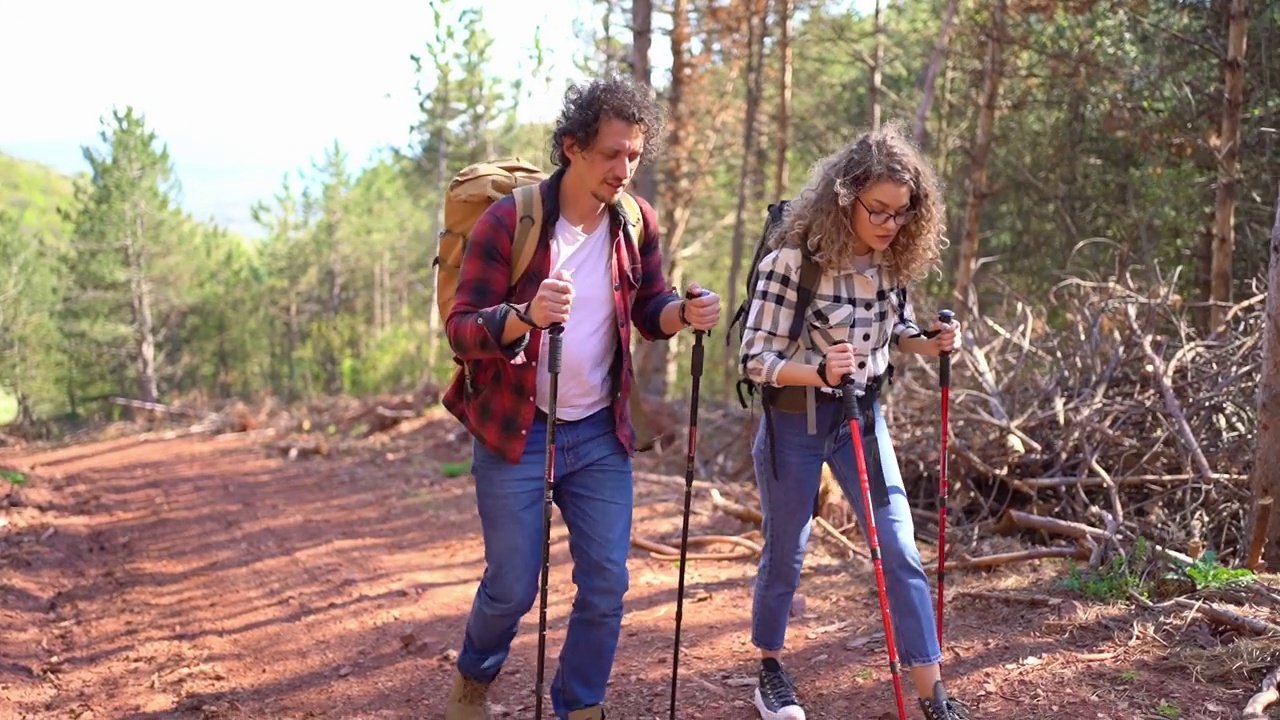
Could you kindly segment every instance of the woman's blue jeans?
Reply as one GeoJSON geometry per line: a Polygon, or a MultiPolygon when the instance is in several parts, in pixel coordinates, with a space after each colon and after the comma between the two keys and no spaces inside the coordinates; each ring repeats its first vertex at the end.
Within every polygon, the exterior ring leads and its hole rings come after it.
{"type": "MultiPolygon", "coordinates": [[[[849,428],[839,401],[817,402],[817,434],[808,435],[806,415],[767,408],[770,417],[762,418],[753,446],[753,460],[762,504],[764,544],[754,591],[752,641],[760,649],[771,652],[783,649],[792,598],[798,586],[823,464],[828,463],[857,516],[859,525],[866,540],[865,510],[849,428]],[[774,423],[771,444],[768,422],[774,423]]],[[[912,667],[939,663],[941,659],[929,582],[915,544],[912,516],[892,443],[877,400],[869,409],[862,432],[869,474],[876,475],[872,466],[878,451],[884,484],[872,483],[873,506],[888,600],[902,667],[912,667]]]]}

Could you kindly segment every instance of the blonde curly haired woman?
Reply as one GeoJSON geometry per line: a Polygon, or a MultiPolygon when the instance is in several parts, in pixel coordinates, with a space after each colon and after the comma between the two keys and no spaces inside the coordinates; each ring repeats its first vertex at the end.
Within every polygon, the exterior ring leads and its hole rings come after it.
{"type": "Polygon", "coordinates": [[[769,236],[749,306],[740,353],[743,374],[763,389],[767,411],[753,444],[753,458],[763,512],[764,547],[754,590],[752,640],[762,656],[754,702],[763,720],[804,720],[793,680],[780,663],[790,606],[798,585],[823,463],[829,464],[865,529],[865,514],[849,429],[840,404],[842,378],[852,376],[864,419],[862,432],[889,605],[902,666],[908,669],[926,720],[966,720],[964,706],[948,697],[941,685],[941,659],[930,589],[915,543],[910,507],[877,395],[891,373],[890,350],[932,356],[953,350],[959,325],[933,322],[931,334],[922,332],[906,294],[907,286],[937,266],[944,243],[943,203],[934,171],[895,123],[866,134],[817,164],[806,187],[789,205],[769,236]],[[807,256],[821,268],[797,341],[789,333],[798,304],[800,268],[807,256]]]}

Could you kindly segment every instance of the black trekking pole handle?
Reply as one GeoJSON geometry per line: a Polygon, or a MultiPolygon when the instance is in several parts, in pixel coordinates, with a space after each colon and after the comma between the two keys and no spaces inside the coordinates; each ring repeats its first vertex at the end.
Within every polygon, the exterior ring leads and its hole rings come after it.
{"type": "MultiPolygon", "coordinates": [[[[700,378],[702,374],[704,361],[703,339],[707,331],[696,329],[694,331],[695,341],[692,353],[691,366],[691,373],[694,378],[700,378]]],[[[685,300],[691,300],[708,293],[704,289],[702,293],[695,295],[692,291],[686,292],[685,300]]]]}
{"type": "MultiPolygon", "coordinates": [[[[950,374],[951,376],[950,352],[944,352],[940,354],[939,381],[940,387],[945,388],[950,386],[950,374]]],[[[948,326],[953,322],[954,314],[952,310],[948,309],[943,309],[939,314],[938,319],[944,326],[948,326]]]]}
{"type": "Polygon", "coordinates": [[[846,421],[858,420],[861,421],[858,405],[858,399],[854,392],[854,377],[851,373],[843,376],[841,382],[842,397],[841,397],[844,415],[846,421]]]}
{"type": "Polygon", "coordinates": [[[549,347],[548,370],[551,374],[560,372],[562,365],[562,334],[564,329],[563,324],[558,322],[550,325],[548,329],[549,337],[549,347]]]}

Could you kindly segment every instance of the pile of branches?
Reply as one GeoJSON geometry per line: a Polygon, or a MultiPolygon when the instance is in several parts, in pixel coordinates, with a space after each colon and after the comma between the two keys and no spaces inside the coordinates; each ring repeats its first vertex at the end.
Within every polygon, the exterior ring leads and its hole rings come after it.
{"type": "MultiPolygon", "coordinates": [[[[1002,320],[972,312],[963,330],[962,349],[952,360],[949,473],[952,484],[951,509],[971,525],[1009,526],[1012,510],[1137,535],[1173,548],[1217,548],[1220,558],[1253,543],[1245,534],[1251,505],[1247,478],[1252,459],[1265,292],[1233,306],[1223,329],[1200,338],[1186,308],[1167,283],[1142,284],[1119,272],[1114,279],[1067,278],[1053,289],[1045,311],[1011,298],[1002,320]]],[[[937,363],[915,358],[899,371],[886,406],[905,480],[923,508],[936,506],[940,429],[937,363]]]]}

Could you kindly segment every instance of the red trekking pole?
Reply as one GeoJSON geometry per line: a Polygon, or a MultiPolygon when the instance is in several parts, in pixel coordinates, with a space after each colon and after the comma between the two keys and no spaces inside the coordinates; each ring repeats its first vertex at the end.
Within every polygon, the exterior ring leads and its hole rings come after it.
{"type": "MultiPolygon", "coordinates": [[[[947,503],[949,486],[947,469],[948,463],[950,366],[950,352],[940,354],[939,381],[941,392],[941,435],[940,480],[938,500],[939,514],[938,566],[937,577],[937,615],[936,619],[939,648],[942,648],[945,583],[946,531],[947,503]]],[[[950,310],[942,310],[939,314],[939,321],[948,326],[953,321],[954,313],[950,310]]]]}
{"type": "Polygon", "coordinates": [[[867,537],[873,562],[889,658],[889,663],[894,685],[899,719],[903,720],[907,718],[892,620],[887,599],[886,586],[871,497],[869,479],[862,442],[858,397],[854,395],[854,381],[852,375],[846,375],[842,380],[842,397],[844,414],[849,423],[851,439],[855,455],[866,522],[867,537]]]}

